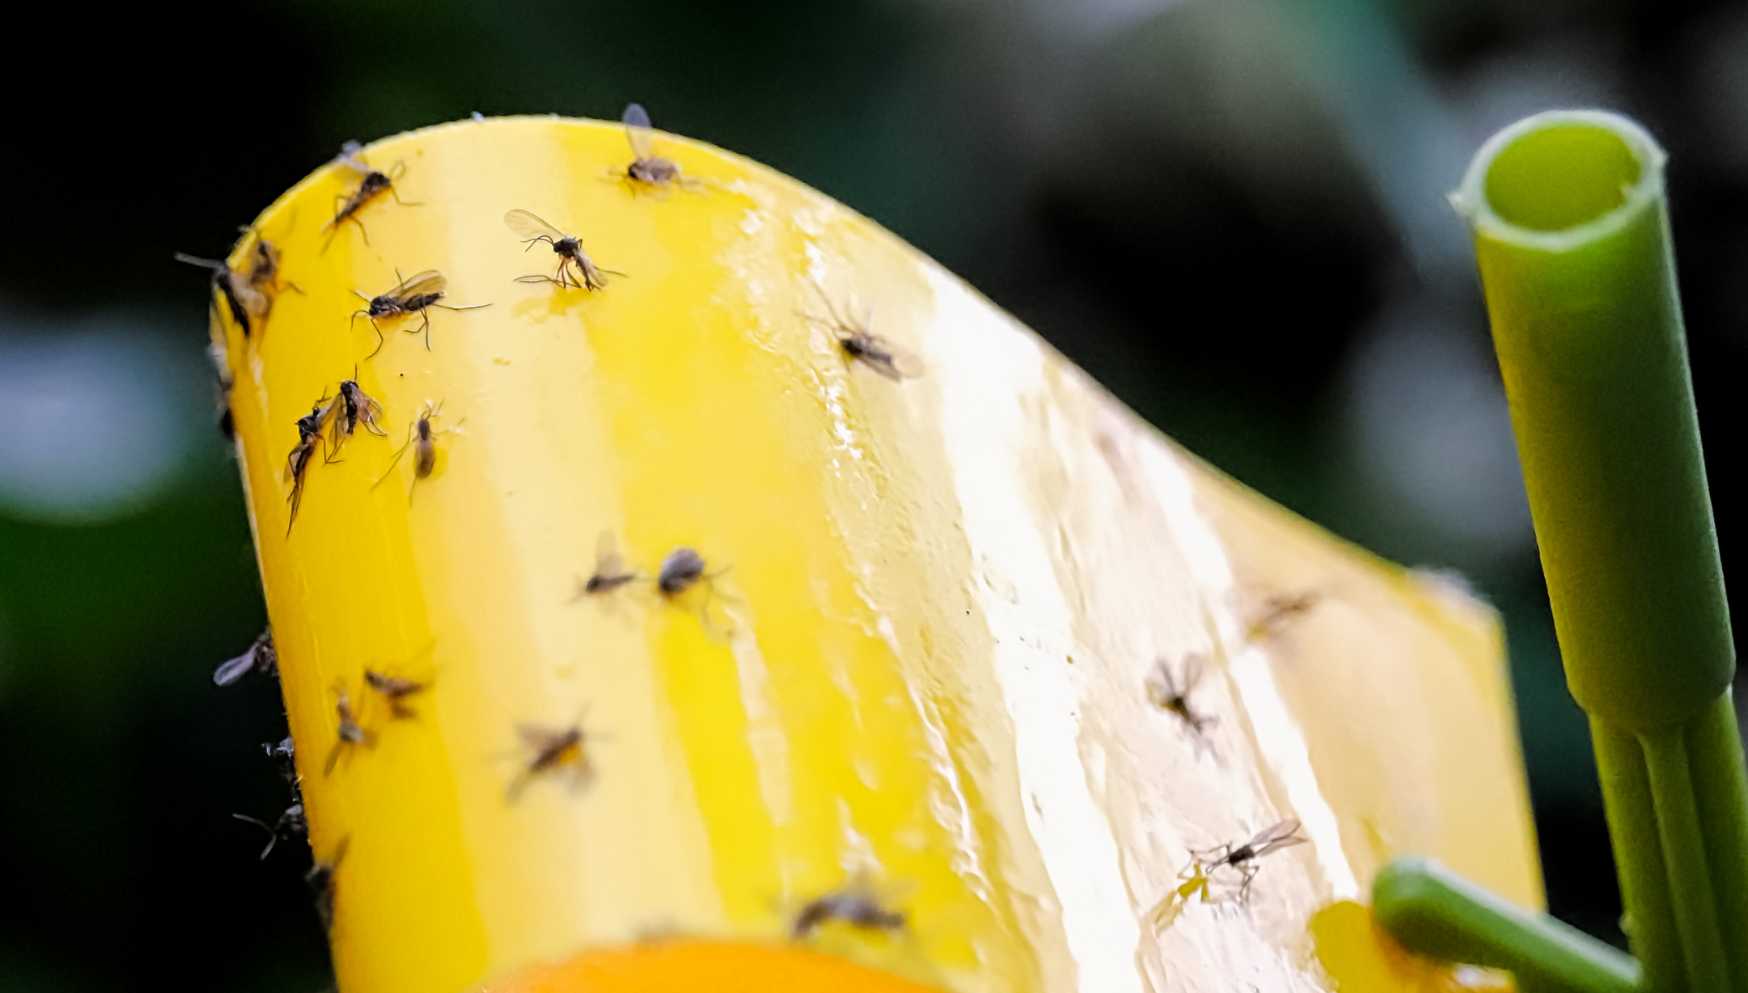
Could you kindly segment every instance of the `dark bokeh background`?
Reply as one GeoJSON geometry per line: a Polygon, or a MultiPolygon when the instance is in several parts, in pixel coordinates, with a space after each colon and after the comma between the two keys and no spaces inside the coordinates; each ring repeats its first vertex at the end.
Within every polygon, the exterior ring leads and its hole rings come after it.
{"type": "Polygon", "coordinates": [[[1497,126],[1547,106],[1598,104],[1635,113],[1666,143],[1692,353],[1728,572],[1743,556],[1728,377],[1743,369],[1748,261],[1748,8],[1722,2],[1345,0],[1164,3],[1159,0],[1049,0],[729,4],[557,2],[512,5],[432,2],[188,7],[178,14],[62,4],[64,22],[14,31],[1,176],[7,229],[0,267],[0,791],[0,988],[18,992],[156,989],[305,992],[326,982],[324,954],[294,854],[256,864],[257,837],[228,814],[277,812],[284,794],[254,743],[278,736],[277,699],[264,682],[221,692],[207,681],[212,663],[245,647],[264,621],[235,469],[210,424],[203,274],[171,263],[172,249],[218,255],[255,212],[352,137],[369,138],[478,111],[614,116],[629,98],[644,101],[662,126],[737,149],[810,183],[890,226],[1017,314],[1174,437],[1263,492],[1389,557],[1462,570],[1506,615],[1553,910],[1618,941],[1612,869],[1582,719],[1565,693],[1465,234],[1442,200],[1476,145],[1497,126]]]}

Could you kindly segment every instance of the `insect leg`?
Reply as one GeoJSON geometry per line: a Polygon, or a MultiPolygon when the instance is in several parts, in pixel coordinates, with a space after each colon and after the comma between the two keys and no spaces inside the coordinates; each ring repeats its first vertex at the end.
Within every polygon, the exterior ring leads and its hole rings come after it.
{"type": "MultiPolygon", "coordinates": [[[[424,206],[423,202],[404,201],[400,198],[397,188],[391,183],[388,188],[391,196],[398,205],[411,207],[424,206]]],[[[391,169],[391,179],[398,179],[400,175],[404,173],[404,163],[397,162],[391,169]]]]}
{"type": "Polygon", "coordinates": [[[1254,862],[1245,862],[1239,868],[1243,878],[1239,890],[1239,901],[1247,904],[1252,882],[1260,870],[1260,866],[1254,862]]]}
{"type": "Polygon", "coordinates": [[[286,537],[288,538],[300,507],[305,477],[301,473],[294,476],[292,492],[289,496],[290,510],[286,532],[286,537]]]}
{"type": "Polygon", "coordinates": [[[374,350],[366,356],[366,359],[372,358],[381,350],[385,343],[385,339],[381,329],[375,317],[370,317],[369,319],[372,326],[378,337],[378,344],[374,350]]]}
{"type": "Polygon", "coordinates": [[[276,828],[259,819],[241,813],[233,813],[232,817],[237,820],[257,826],[267,833],[269,840],[260,853],[258,858],[263,861],[270,855],[278,840],[278,832],[276,828]]]}
{"type": "Polygon", "coordinates": [[[413,441],[416,424],[409,425],[407,441],[398,449],[391,460],[390,465],[372,486],[372,490],[381,485],[394,470],[404,453],[413,441]]]}
{"type": "Polygon", "coordinates": [[[414,334],[423,334],[426,351],[430,351],[430,343],[429,334],[430,320],[428,312],[428,307],[420,308],[419,313],[422,319],[422,323],[418,328],[406,330],[405,333],[414,334]]]}

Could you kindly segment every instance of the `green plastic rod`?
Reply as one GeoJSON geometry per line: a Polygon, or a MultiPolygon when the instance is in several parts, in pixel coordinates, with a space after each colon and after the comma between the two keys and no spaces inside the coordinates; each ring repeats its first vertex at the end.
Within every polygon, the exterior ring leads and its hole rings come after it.
{"type": "Polygon", "coordinates": [[[1522,989],[1548,993],[1638,993],[1639,972],[1632,958],[1550,917],[1528,913],[1463,880],[1436,863],[1424,859],[1406,858],[1393,861],[1375,879],[1373,891],[1375,916],[1386,929],[1405,944],[1426,954],[1512,971],[1522,989]]]}
{"type": "Polygon", "coordinates": [[[1701,713],[1728,686],[1735,667],[1731,633],[1692,394],[1667,216],[1662,150],[1647,133],[1626,118],[1598,112],[1552,112],[1529,118],[1500,132],[1481,149],[1453,201],[1470,222],[1570,688],[1586,712],[1634,731],[1670,726],[1701,713]]]}
{"type": "Polygon", "coordinates": [[[1569,686],[1590,717],[1632,943],[1641,960],[1647,990],[1748,993],[1748,800],[1729,690],[1735,658],[1691,385],[1672,251],[1660,146],[1635,122],[1604,112],[1562,111],[1535,115],[1496,134],[1478,153],[1453,201],[1471,226],[1569,686]]]}

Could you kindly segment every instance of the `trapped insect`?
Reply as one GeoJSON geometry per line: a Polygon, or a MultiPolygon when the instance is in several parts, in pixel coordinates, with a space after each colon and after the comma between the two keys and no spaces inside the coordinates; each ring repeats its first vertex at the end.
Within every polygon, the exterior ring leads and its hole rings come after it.
{"type": "Polygon", "coordinates": [[[327,758],[324,767],[324,775],[331,774],[345,751],[354,746],[374,747],[375,734],[363,727],[357,720],[348,695],[343,688],[336,690],[337,698],[335,707],[338,723],[336,741],[327,758]]]}
{"type": "Polygon", "coordinates": [[[528,210],[514,209],[505,214],[505,223],[514,234],[523,241],[526,251],[538,243],[545,242],[560,259],[553,276],[534,274],[517,277],[518,282],[550,282],[563,287],[575,286],[592,292],[605,287],[605,275],[624,275],[617,272],[597,267],[583,249],[579,237],[562,232],[528,210]]]}
{"type": "Polygon", "coordinates": [[[173,255],[177,261],[207,269],[211,272],[212,291],[218,295],[209,306],[216,320],[219,315],[218,301],[223,301],[233,321],[237,324],[246,339],[252,334],[254,319],[265,320],[270,311],[271,301],[268,295],[250,282],[246,276],[231,269],[225,261],[202,258],[178,252],[173,255]]]}
{"type": "Polygon", "coordinates": [[[647,112],[640,104],[633,102],[626,107],[622,116],[628,142],[634,155],[633,160],[625,169],[621,177],[631,182],[657,188],[672,184],[692,189],[700,184],[695,181],[684,178],[678,165],[670,159],[654,155],[652,150],[651,121],[647,112]]]}
{"type": "Polygon", "coordinates": [[[664,596],[673,597],[682,593],[704,578],[706,565],[702,556],[694,549],[682,546],[674,550],[663,560],[658,575],[658,589],[664,596]]]}
{"type": "Polygon", "coordinates": [[[380,172],[362,159],[362,145],[354,141],[348,141],[335,161],[361,176],[359,186],[349,194],[338,195],[335,199],[336,209],[334,216],[323,228],[327,233],[323,248],[325,252],[341,224],[349,221],[358,227],[365,244],[369,245],[368,233],[357,215],[366,205],[386,192],[401,206],[421,205],[401,200],[394,184],[404,172],[404,163],[397,162],[388,173],[380,172]]]}
{"type": "Polygon", "coordinates": [[[1184,661],[1181,685],[1175,677],[1168,662],[1163,659],[1157,661],[1153,672],[1147,683],[1148,697],[1155,707],[1173,714],[1198,734],[1218,722],[1216,718],[1194,711],[1188,698],[1201,677],[1206,660],[1200,653],[1191,653],[1184,661]]]}
{"type": "Polygon", "coordinates": [[[230,374],[226,347],[222,341],[214,340],[209,343],[207,352],[215,373],[216,383],[215,397],[216,421],[221,434],[227,441],[234,441],[234,420],[230,404],[230,392],[234,384],[230,374]]]}
{"type": "Polygon", "coordinates": [[[273,675],[276,670],[277,656],[270,627],[256,638],[245,652],[220,664],[213,673],[213,682],[219,686],[227,686],[235,683],[251,670],[264,675],[273,675]]]}
{"type": "Polygon", "coordinates": [[[580,580],[573,602],[584,597],[608,593],[639,578],[639,574],[627,568],[616,550],[612,533],[604,531],[598,537],[595,570],[586,580],[580,580]]]}
{"type": "Polygon", "coordinates": [[[262,744],[264,754],[279,764],[281,776],[294,785],[297,781],[295,766],[295,752],[293,738],[289,734],[280,741],[262,744]]]}
{"type": "Polygon", "coordinates": [[[301,502],[308,466],[322,440],[322,431],[337,409],[332,398],[323,395],[312,408],[310,413],[299,418],[297,422],[298,439],[288,456],[284,478],[293,485],[287,498],[290,508],[286,533],[288,537],[295,521],[301,502]]]}
{"type": "Polygon", "coordinates": [[[331,857],[325,860],[317,860],[305,875],[305,882],[312,894],[313,903],[318,917],[325,931],[331,930],[334,918],[337,890],[337,873],[349,847],[350,835],[341,838],[331,857]]]}
{"type": "Polygon", "coordinates": [[[364,675],[367,685],[387,701],[393,717],[399,719],[415,718],[417,714],[407,703],[407,699],[425,691],[429,688],[426,683],[380,673],[366,668],[364,675]]]}
{"type": "Polygon", "coordinates": [[[1314,590],[1288,594],[1276,593],[1264,597],[1260,609],[1248,626],[1246,633],[1247,640],[1256,641],[1273,635],[1289,622],[1310,612],[1321,602],[1322,596],[1314,590]]]}
{"type": "Polygon", "coordinates": [[[368,297],[355,290],[355,294],[368,305],[352,313],[352,323],[354,327],[358,316],[367,317],[378,335],[378,345],[366,358],[375,356],[383,347],[384,337],[377,318],[399,317],[417,313],[422,319],[420,327],[405,331],[410,334],[424,333],[426,350],[430,349],[429,329],[430,325],[429,308],[438,307],[455,311],[466,311],[482,309],[491,305],[453,306],[440,302],[446,292],[447,285],[445,277],[437,270],[427,270],[402,280],[393,288],[374,297],[368,297]]]}
{"type": "Polygon", "coordinates": [[[297,756],[292,745],[292,736],[288,735],[277,741],[261,741],[260,748],[280,771],[280,777],[292,790],[292,802],[302,802],[302,790],[297,779],[297,756]]]}
{"type": "MultiPolygon", "coordinates": [[[[718,634],[724,633],[712,622],[709,611],[711,598],[720,595],[711,581],[725,573],[726,567],[713,573],[706,573],[706,563],[702,555],[694,549],[682,546],[673,550],[664,558],[657,575],[657,591],[671,603],[678,601],[686,592],[701,582],[705,584],[706,597],[699,607],[700,618],[706,629],[718,634]]],[[[725,595],[724,599],[734,599],[725,595]]]]}
{"type": "Polygon", "coordinates": [[[587,747],[587,737],[580,721],[567,727],[553,727],[525,724],[518,725],[516,730],[523,749],[530,754],[507,790],[507,800],[513,803],[537,776],[567,774],[573,788],[585,785],[593,778],[594,769],[587,747]]]}
{"type": "Polygon", "coordinates": [[[354,434],[360,424],[369,432],[380,437],[386,437],[386,433],[378,423],[383,413],[382,405],[366,393],[359,385],[356,378],[358,374],[355,366],[354,378],[341,381],[338,387],[336,406],[328,445],[330,459],[337,457],[344,442],[354,434]]]}
{"type": "Polygon", "coordinates": [[[250,287],[265,295],[269,306],[282,287],[303,295],[303,290],[296,283],[280,279],[281,251],[252,227],[244,227],[239,230],[246,236],[254,237],[248,256],[248,263],[245,277],[250,287]]]}
{"type": "Polygon", "coordinates": [[[803,314],[804,318],[831,331],[835,336],[842,351],[852,360],[866,366],[887,379],[898,381],[923,375],[924,365],[917,357],[868,330],[869,319],[866,314],[859,318],[841,315],[822,289],[819,294],[827,309],[827,317],[803,314]]]}
{"type": "Polygon", "coordinates": [[[1214,875],[1221,867],[1230,867],[1240,874],[1238,897],[1241,902],[1248,899],[1249,888],[1260,867],[1256,861],[1270,852],[1307,841],[1299,833],[1300,823],[1295,819],[1286,819],[1264,829],[1242,844],[1221,846],[1211,849],[1191,852],[1191,860],[1178,874],[1179,884],[1164,895],[1148,912],[1148,917],[1155,929],[1167,928],[1183,911],[1191,899],[1199,894],[1204,903],[1209,902],[1214,875]]]}
{"type": "MultiPolygon", "coordinates": [[[[415,454],[413,487],[420,480],[428,477],[434,469],[436,457],[435,439],[437,435],[446,432],[435,427],[433,422],[440,415],[442,403],[427,402],[409,430],[408,440],[395,454],[388,468],[372,487],[380,486],[392,473],[403,455],[409,447],[413,447],[415,454]]],[[[465,422],[465,418],[448,431],[457,431],[465,422]]],[[[412,486],[409,490],[409,503],[412,497],[412,486]]]]}
{"type": "Polygon", "coordinates": [[[287,807],[274,823],[270,824],[260,819],[240,813],[233,813],[232,817],[237,820],[257,826],[267,833],[268,841],[257,858],[264,861],[272,852],[281,838],[291,840],[308,832],[302,801],[298,800],[287,807]]]}
{"type": "MultiPolygon", "coordinates": [[[[249,256],[250,262],[246,277],[249,284],[262,292],[271,294],[278,289],[281,254],[278,248],[251,228],[243,228],[244,233],[253,233],[254,239],[249,256]]],[[[300,293],[301,289],[294,283],[287,282],[286,287],[300,293]]]]}
{"type": "Polygon", "coordinates": [[[862,887],[852,887],[826,894],[809,902],[795,916],[790,928],[790,934],[793,940],[806,940],[817,928],[830,921],[838,921],[860,929],[871,930],[898,931],[905,927],[906,917],[902,912],[888,909],[862,887]]]}
{"type": "Polygon", "coordinates": [[[1236,845],[1226,844],[1210,849],[1191,852],[1195,865],[1200,867],[1202,875],[1208,876],[1223,866],[1236,870],[1241,876],[1239,898],[1241,902],[1247,899],[1251,884],[1260,869],[1257,860],[1275,851],[1309,841],[1300,833],[1301,825],[1297,819],[1287,818],[1260,830],[1247,841],[1236,845]]]}

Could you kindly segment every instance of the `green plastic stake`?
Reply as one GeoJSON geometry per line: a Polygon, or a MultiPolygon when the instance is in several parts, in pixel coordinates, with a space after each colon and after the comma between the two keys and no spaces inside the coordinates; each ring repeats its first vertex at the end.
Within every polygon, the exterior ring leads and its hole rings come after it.
{"type": "Polygon", "coordinates": [[[1424,954],[1513,971],[1521,990],[1543,993],[1637,993],[1639,972],[1632,958],[1548,916],[1531,914],[1505,902],[1429,860],[1404,857],[1385,867],[1373,884],[1375,918],[1398,940],[1424,954]]]}
{"type": "MultiPolygon", "coordinates": [[[[1694,406],[1677,289],[1663,176],[1665,155],[1648,133],[1627,118],[1603,112],[1565,111],[1536,115],[1500,131],[1480,150],[1452,202],[1471,226],[1569,686],[1589,716],[1631,942],[1641,964],[1641,988],[1652,993],[1748,993],[1748,783],[1729,690],[1735,657],[1694,406]]],[[[1420,902],[1417,922],[1469,920],[1469,903],[1420,902]]],[[[1492,948],[1508,936],[1459,932],[1492,948]]],[[[1444,948],[1451,957],[1468,958],[1483,948],[1444,948]]],[[[1412,948],[1425,934],[1421,928],[1402,935],[1412,948]]],[[[1494,927],[1529,926],[1495,915],[1494,927]]]]}

